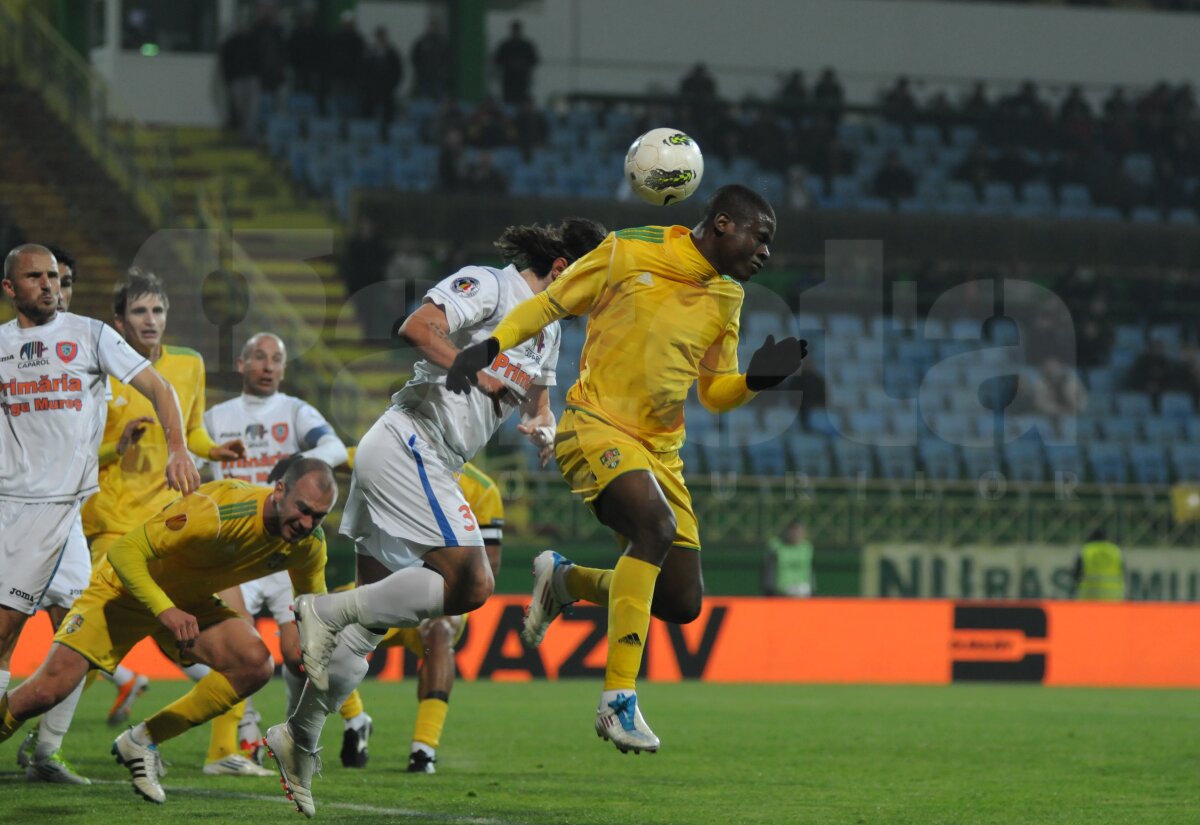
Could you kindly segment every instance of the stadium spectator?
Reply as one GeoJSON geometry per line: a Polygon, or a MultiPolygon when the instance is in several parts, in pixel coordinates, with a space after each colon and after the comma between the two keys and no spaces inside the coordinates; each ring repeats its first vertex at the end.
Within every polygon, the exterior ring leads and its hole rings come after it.
{"type": "Polygon", "coordinates": [[[366,337],[373,339],[386,339],[390,337],[392,323],[396,308],[380,301],[378,292],[371,288],[382,281],[385,265],[390,256],[386,243],[378,236],[374,221],[363,214],[357,222],[354,233],[347,243],[342,259],[341,272],[366,337]]]}
{"type": "Polygon", "coordinates": [[[293,89],[298,92],[313,94],[321,99],[324,93],[323,70],[323,63],[325,52],[325,36],[317,20],[315,7],[310,2],[300,9],[296,23],[287,41],[287,55],[291,72],[293,89]]]}
{"type": "MultiPolygon", "coordinates": [[[[284,32],[278,18],[278,8],[272,3],[260,3],[256,10],[256,18],[250,33],[255,57],[255,65],[261,94],[265,97],[273,109],[279,102],[277,97],[285,81],[288,60],[284,32]]],[[[257,121],[255,125],[257,138],[257,121]]]]}
{"type": "Polygon", "coordinates": [[[411,51],[411,60],[413,68],[413,97],[431,100],[441,100],[449,94],[452,60],[451,47],[440,16],[432,14],[423,33],[414,41],[411,51]]]}
{"type": "Polygon", "coordinates": [[[437,175],[438,187],[440,191],[449,192],[459,191],[464,181],[465,175],[465,165],[464,142],[462,132],[457,129],[451,129],[444,134],[439,144],[439,150],[437,164],[437,175]]]}
{"type": "Polygon", "coordinates": [[[804,74],[799,70],[794,70],[784,78],[780,89],[776,97],[776,101],[785,112],[793,119],[798,119],[803,113],[808,103],[809,95],[804,74]]]}
{"type": "Polygon", "coordinates": [[[465,183],[468,190],[474,193],[501,195],[508,192],[508,178],[502,171],[495,166],[491,152],[484,151],[479,154],[474,162],[468,166],[465,177],[465,183]]]}
{"type": "Polygon", "coordinates": [[[686,107],[701,108],[712,105],[717,98],[717,87],[715,79],[704,62],[697,62],[681,80],[679,87],[679,95],[686,107]]]}
{"type": "Polygon", "coordinates": [[[978,142],[972,146],[968,155],[953,171],[953,177],[971,185],[977,198],[982,199],[985,187],[991,176],[991,162],[987,148],[982,142],[978,142]]]}
{"type": "Polygon", "coordinates": [[[802,521],[796,520],[788,524],[780,536],[772,536],[768,541],[762,564],[763,594],[774,596],[801,597],[811,597],[815,591],[813,569],[814,546],[808,537],[806,525],[802,521]]]}
{"type": "Polygon", "coordinates": [[[550,129],[549,124],[545,116],[532,100],[527,100],[522,103],[513,117],[512,124],[516,145],[521,150],[522,156],[526,163],[530,162],[535,151],[544,146],[549,135],[550,129]]]}
{"type": "Polygon", "coordinates": [[[400,54],[388,40],[387,30],[381,25],[375,29],[372,43],[366,50],[362,58],[362,116],[370,118],[379,116],[381,140],[387,142],[389,129],[395,113],[396,94],[403,78],[403,66],[400,54]]]}
{"type": "Polygon", "coordinates": [[[1124,601],[1126,591],[1124,561],[1120,548],[1107,539],[1106,531],[1102,528],[1097,528],[1089,535],[1076,560],[1072,574],[1076,585],[1075,598],[1083,600],[1112,601],[1124,601]]]}
{"type": "Polygon", "coordinates": [[[893,149],[888,151],[883,164],[873,177],[873,190],[875,195],[887,201],[893,209],[898,209],[900,202],[905,199],[910,198],[915,194],[916,180],[911,170],[903,164],[897,151],[893,149]]]}
{"type": "Polygon", "coordinates": [[[1076,370],[1066,367],[1057,358],[1049,357],[1043,363],[1033,384],[1035,410],[1039,413],[1055,419],[1067,416],[1079,416],[1087,406],[1088,394],[1076,370]]]}
{"type": "Polygon", "coordinates": [[[327,76],[329,87],[329,113],[333,116],[343,118],[353,117],[358,107],[361,70],[365,44],[357,26],[354,11],[342,11],[339,27],[327,41],[327,76]]]}
{"type": "Polygon", "coordinates": [[[883,94],[881,102],[882,111],[885,118],[903,127],[906,136],[911,136],[911,130],[917,114],[917,103],[911,91],[908,77],[901,75],[896,80],[893,86],[883,94]]]}
{"type": "Polygon", "coordinates": [[[251,30],[248,21],[243,21],[220,45],[218,59],[226,99],[226,128],[232,131],[240,130],[247,141],[257,140],[257,118],[260,81],[257,72],[257,62],[251,30]]]}
{"type": "Polygon", "coordinates": [[[1194,406],[1200,407],[1200,348],[1193,344],[1189,344],[1181,350],[1174,381],[1172,385],[1173,389],[1187,393],[1192,397],[1194,406]]]}
{"type": "Polygon", "coordinates": [[[1109,314],[1107,300],[1098,294],[1088,305],[1088,309],[1081,319],[1076,319],[1077,338],[1076,355],[1079,368],[1095,368],[1109,363],[1115,340],[1115,331],[1109,314]]]}
{"type": "Polygon", "coordinates": [[[1152,340],[1144,351],[1136,359],[1130,367],[1125,378],[1125,384],[1127,388],[1149,394],[1157,406],[1157,400],[1160,395],[1171,388],[1171,384],[1176,368],[1167,354],[1163,340],[1152,340]]]}
{"type": "Polygon", "coordinates": [[[514,144],[516,138],[515,128],[498,104],[490,97],[482,101],[469,118],[465,132],[466,144],[477,148],[492,149],[514,144]]]}
{"type": "Polygon", "coordinates": [[[794,164],[788,168],[787,185],[787,204],[790,209],[797,210],[809,209],[813,204],[813,196],[809,188],[807,172],[801,164],[794,164]]]}
{"type": "Polygon", "coordinates": [[[835,125],[840,119],[844,108],[845,96],[843,87],[833,68],[828,67],[823,70],[813,91],[813,97],[815,105],[826,113],[835,125]]]}
{"type": "Polygon", "coordinates": [[[534,43],[523,34],[523,25],[519,19],[511,22],[509,37],[502,42],[496,50],[493,61],[500,71],[502,100],[508,105],[517,105],[530,98],[534,70],[540,61],[539,53],[534,43]]]}

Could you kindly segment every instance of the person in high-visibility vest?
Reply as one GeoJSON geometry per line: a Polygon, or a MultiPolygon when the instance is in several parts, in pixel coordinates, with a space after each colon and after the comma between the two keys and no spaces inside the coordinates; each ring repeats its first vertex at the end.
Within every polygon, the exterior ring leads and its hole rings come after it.
{"type": "Polygon", "coordinates": [[[1088,538],[1081,550],[1075,566],[1076,598],[1085,600],[1120,601],[1125,599],[1125,575],[1122,553],[1119,547],[1108,540],[1104,530],[1098,527],[1088,538]]]}

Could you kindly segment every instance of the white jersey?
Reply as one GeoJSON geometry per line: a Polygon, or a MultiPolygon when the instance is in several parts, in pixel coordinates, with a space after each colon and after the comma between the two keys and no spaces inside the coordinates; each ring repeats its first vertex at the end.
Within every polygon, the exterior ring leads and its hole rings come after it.
{"type": "MultiPolygon", "coordinates": [[[[512,411],[512,404],[505,405],[502,417],[495,414],[492,400],[480,392],[473,391],[462,395],[451,393],[445,388],[446,370],[422,359],[414,366],[414,376],[392,399],[393,405],[407,412],[412,420],[430,435],[429,442],[449,464],[460,465],[473,457],[487,442],[512,411]]],[[[425,296],[425,300],[443,308],[448,319],[451,341],[460,349],[484,341],[512,308],[534,295],[514,265],[501,270],[479,266],[466,267],[435,285],[425,296]]],[[[560,343],[560,327],[555,321],[543,329],[536,337],[500,354],[486,371],[507,385],[515,396],[523,399],[533,386],[553,386],[560,343]]]]}
{"type": "Polygon", "coordinates": [[[105,395],[108,375],[126,383],[149,364],[111,327],[101,321],[61,312],[46,324],[22,329],[16,319],[0,326],[0,406],[4,415],[0,438],[0,499],[31,502],[69,502],[82,500],[97,490],[98,454],[106,417],[105,395]]]}
{"type": "Polygon", "coordinates": [[[315,446],[322,436],[334,433],[333,429],[323,416],[306,401],[278,392],[266,398],[244,394],[214,406],[204,413],[204,427],[217,443],[241,438],[247,451],[245,458],[231,461],[211,462],[215,479],[233,478],[257,484],[266,484],[271,469],[283,458],[315,446]]]}

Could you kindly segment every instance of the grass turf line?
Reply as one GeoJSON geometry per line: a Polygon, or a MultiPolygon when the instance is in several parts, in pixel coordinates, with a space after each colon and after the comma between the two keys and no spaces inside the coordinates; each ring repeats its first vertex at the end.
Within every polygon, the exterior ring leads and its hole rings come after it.
{"type": "MultiPolygon", "coordinates": [[[[1064,690],[1022,686],[923,687],[645,684],[640,691],[645,716],[665,743],[659,755],[621,755],[591,731],[598,682],[459,683],[453,697],[435,776],[405,774],[415,704],[415,685],[368,683],[363,693],[375,726],[368,769],[351,771],[340,766],[341,720],[331,717],[323,740],[326,769],[313,783],[320,822],[409,821],[550,825],[798,823],[865,825],[1098,825],[1165,825],[1200,822],[1200,789],[1194,779],[1200,748],[1194,735],[1200,715],[1194,691],[1064,690]]],[[[128,774],[107,753],[116,732],[103,724],[112,689],[101,683],[86,693],[64,752],[80,772],[105,783],[83,788],[26,783],[14,764],[16,745],[27,729],[0,747],[0,822],[120,823],[129,825],[187,818],[201,823],[297,821],[272,778],[205,777],[199,772],[207,746],[208,726],[165,744],[167,804],[146,804],[128,787],[128,774]]],[[[158,683],[138,701],[134,717],[156,710],[188,687],[179,683],[158,683]]],[[[266,720],[276,722],[283,710],[283,685],[276,679],[255,699],[266,720]]]]}

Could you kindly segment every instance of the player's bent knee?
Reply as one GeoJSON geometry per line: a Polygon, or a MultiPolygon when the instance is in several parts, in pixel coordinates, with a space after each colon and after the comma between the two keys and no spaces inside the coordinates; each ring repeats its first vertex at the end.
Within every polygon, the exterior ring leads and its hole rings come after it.
{"type": "Polygon", "coordinates": [[[676,624],[688,624],[699,617],[702,606],[702,594],[698,591],[689,589],[682,592],[664,592],[660,590],[656,590],[651,612],[654,617],[664,621],[676,624]]]}

